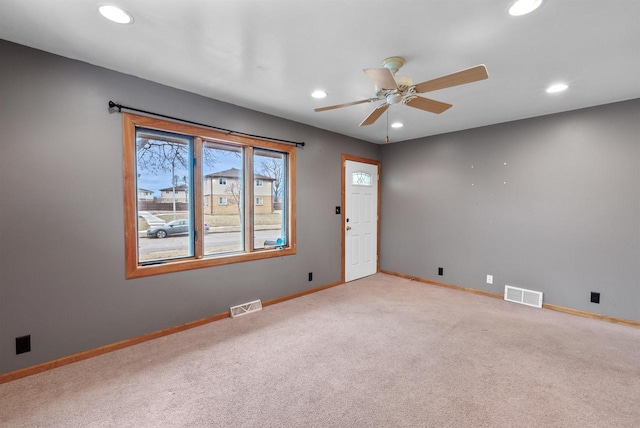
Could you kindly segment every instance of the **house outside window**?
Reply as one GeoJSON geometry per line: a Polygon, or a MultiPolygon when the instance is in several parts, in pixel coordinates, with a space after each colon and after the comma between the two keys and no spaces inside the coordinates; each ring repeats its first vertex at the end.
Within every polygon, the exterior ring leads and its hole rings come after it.
{"type": "Polygon", "coordinates": [[[221,205],[227,205],[228,203],[228,201],[226,197],[219,197],[218,200],[218,204],[221,205]]]}
{"type": "Polygon", "coordinates": [[[264,198],[260,197],[257,197],[256,200],[256,205],[260,206],[264,205],[264,198]]]}
{"type": "Polygon", "coordinates": [[[178,202],[182,203],[186,203],[188,198],[188,191],[186,185],[179,185],[161,189],[162,194],[160,202],[167,203],[178,202]]]}
{"type": "MultiPolygon", "coordinates": [[[[243,190],[243,184],[245,179],[242,174],[241,167],[241,161],[237,164],[228,169],[217,171],[204,175],[204,199],[205,203],[204,208],[206,214],[211,215],[223,214],[230,215],[238,214],[239,210],[243,208],[239,195],[243,190]],[[209,200],[218,201],[223,197],[228,199],[226,204],[218,203],[210,204],[209,200]],[[225,185],[219,185],[223,176],[225,185]]],[[[260,173],[255,172],[253,177],[260,177],[255,179],[255,186],[253,190],[254,196],[254,201],[259,197],[263,199],[261,204],[255,204],[256,210],[256,214],[274,214],[272,201],[276,186],[276,179],[260,173]],[[258,186],[258,182],[262,182],[262,186],[258,186]]],[[[261,171],[265,161],[261,157],[256,167],[261,171]]],[[[218,153],[222,148],[217,148],[218,153]]]]}
{"type": "Polygon", "coordinates": [[[153,200],[154,196],[154,192],[150,190],[142,188],[138,188],[138,199],[141,200],[146,200],[148,201],[153,200]]]}

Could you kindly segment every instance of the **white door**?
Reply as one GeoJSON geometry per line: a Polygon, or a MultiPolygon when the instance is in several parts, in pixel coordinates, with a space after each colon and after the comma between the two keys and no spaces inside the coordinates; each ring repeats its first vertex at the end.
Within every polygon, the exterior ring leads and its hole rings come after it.
{"type": "Polygon", "coordinates": [[[345,240],[345,281],[350,281],[377,273],[378,223],[378,165],[346,160],[345,165],[345,222],[344,226],[345,240]]]}

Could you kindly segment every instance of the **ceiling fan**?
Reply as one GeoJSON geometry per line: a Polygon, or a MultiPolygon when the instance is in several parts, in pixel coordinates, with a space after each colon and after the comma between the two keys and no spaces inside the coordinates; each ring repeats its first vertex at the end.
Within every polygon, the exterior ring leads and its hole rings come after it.
{"type": "Polygon", "coordinates": [[[440,114],[448,109],[453,105],[419,96],[419,94],[482,80],[489,78],[485,65],[479,65],[431,80],[414,85],[408,76],[395,76],[399,69],[404,65],[405,61],[402,57],[390,57],[382,61],[382,68],[367,69],[363,70],[376,86],[376,93],[375,97],[347,103],[317,108],[313,111],[318,112],[360,104],[381,101],[385,101],[376,107],[360,124],[360,126],[372,125],[392,104],[403,104],[415,108],[433,113],[440,114]]]}

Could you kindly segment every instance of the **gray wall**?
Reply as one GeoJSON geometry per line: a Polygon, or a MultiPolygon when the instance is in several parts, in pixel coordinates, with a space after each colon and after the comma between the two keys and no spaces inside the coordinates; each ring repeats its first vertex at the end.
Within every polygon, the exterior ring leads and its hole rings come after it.
{"type": "Polygon", "coordinates": [[[256,299],[266,300],[341,280],[340,245],[341,221],[334,211],[340,203],[340,153],[379,159],[379,146],[248,110],[0,40],[0,290],[0,374],[21,368],[219,313],[233,305],[256,299]],[[297,152],[297,255],[125,281],[124,277],[123,184],[121,115],[108,113],[107,102],[111,100],[143,109],[246,132],[308,143],[297,152]],[[31,334],[32,352],[15,356],[15,337],[31,334]],[[313,281],[308,283],[307,272],[314,272],[313,281]]]}
{"type": "Polygon", "coordinates": [[[382,182],[381,269],[502,294],[505,284],[543,291],[545,302],[640,322],[640,99],[597,107],[459,132],[385,146],[382,150],[383,178],[382,182]],[[601,292],[601,304],[590,303],[590,291],[601,292]],[[494,275],[494,285],[485,284],[487,274],[494,275]],[[438,276],[438,267],[444,267],[444,276],[438,276]]]}

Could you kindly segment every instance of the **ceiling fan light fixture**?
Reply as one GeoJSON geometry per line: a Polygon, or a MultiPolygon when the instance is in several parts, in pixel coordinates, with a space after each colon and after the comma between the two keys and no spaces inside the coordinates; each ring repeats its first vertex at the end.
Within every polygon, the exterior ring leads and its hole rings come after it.
{"type": "Polygon", "coordinates": [[[116,6],[112,5],[103,5],[98,8],[100,14],[105,18],[113,22],[120,24],[131,24],[134,20],[133,16],[124,10],[116,6]]]}
{"type": "Polygon", "coordinates": [[[395,92],[397,93],[392,93],[387,95],[386,98],[386,102],[391,105],[392,104],[396,104],[402,101],[403,99],[403,97],[401,93],[395,92]]]}
{"type": "Polygon", "coordinates": [[[520,16],[525,15],[532,12],[538,8],[542,4],[542,0],[518,0],[513,3],[509,9],[509,14],[513,16],[520,16]]]}
{"type": "Polygon", "coordinates": [[[316,90],[312,92],[311,96],[314,98],[318,99],[322,99],[326,97],[327,95],[327,93],[325,91],[321,90],[316,90]]]}

